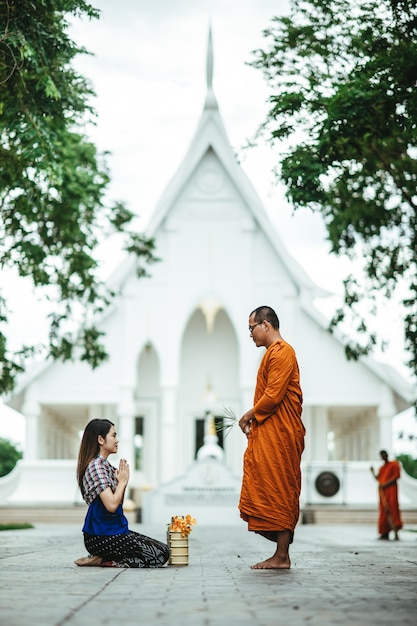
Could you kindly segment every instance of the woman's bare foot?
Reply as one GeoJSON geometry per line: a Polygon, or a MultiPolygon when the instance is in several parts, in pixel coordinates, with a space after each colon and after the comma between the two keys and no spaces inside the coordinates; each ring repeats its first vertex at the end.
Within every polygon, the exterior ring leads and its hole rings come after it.
{"type": "Polygon", "coordinates": [[[285,557],[285,558],[274,555],[268,559],[251,566],[251,569],[290,569],[291,563],[289,557],[285,557]]]}
{"type": "Polygon", "coordinates": [[[82,557],[73,562],[79,566],[100,566],[103,560],[102,557],[96,556],[89,556],[85,557],[82,557]]]}

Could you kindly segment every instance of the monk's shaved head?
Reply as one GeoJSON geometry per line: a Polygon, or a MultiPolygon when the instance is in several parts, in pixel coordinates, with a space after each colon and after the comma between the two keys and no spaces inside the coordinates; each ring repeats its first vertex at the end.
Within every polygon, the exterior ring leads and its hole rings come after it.
{"type": "Polygon", "coordinates": [[[274,329],[279,330],[279,320],[277,315],[275,311],[269,306],[264,305],[259,307],[258,307],[251,312],[250,317],[254,316],[254,320],[258,323],[258,322],[267,321],[274,329]]]}

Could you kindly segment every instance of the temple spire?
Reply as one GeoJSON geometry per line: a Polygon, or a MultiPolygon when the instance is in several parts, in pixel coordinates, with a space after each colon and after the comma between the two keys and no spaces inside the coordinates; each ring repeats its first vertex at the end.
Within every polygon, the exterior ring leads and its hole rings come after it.
{"type": "Polygon", "coordinates": [[[206,80],[207,80],[207,92],[205,104],[204,109],[218,109],[218,105],[213,89],[213,50],[212,39],[211,24],[209,28],[208,44],[207,51],[206,80]]]}

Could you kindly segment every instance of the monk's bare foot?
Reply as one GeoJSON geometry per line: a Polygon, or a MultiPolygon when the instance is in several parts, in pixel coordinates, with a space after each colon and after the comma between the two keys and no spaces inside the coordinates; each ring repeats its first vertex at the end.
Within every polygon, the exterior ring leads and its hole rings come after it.
{"type": "Polygon", "coordinates": [[[89,556],[85,557],[82,557],[73,562],[79,566],[100,566],[103,560],[102,557],[96,556],[89,556]]]}
{"type": "Polygon", "coordinates": [[[290,569],[291,563],[289,557],[283,558],[273,556],[263,561],[251,566],[251,569],[290,569]]]}

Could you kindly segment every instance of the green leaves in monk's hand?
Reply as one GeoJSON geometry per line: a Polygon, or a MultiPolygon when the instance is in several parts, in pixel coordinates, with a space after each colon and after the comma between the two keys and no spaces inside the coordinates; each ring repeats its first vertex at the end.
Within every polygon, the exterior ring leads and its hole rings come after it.
{"type": "MultiPolygon", "coordinates": [[[[145,274],[150,263],[155,262],[153,241],[129,227],[135,215],[119,202],[109,207],[105,198],[110,179],[104,158],[81,130],[93,120],[94,112],[90,104],[94,91],[89,81],[76,72],[72,64],[76,56],[87,52],[68,37],[69,21],[75,17],[91,19],[99,17],[99,11],[86,2],[69,0],[22,0],[1,4],[0,13],[0,268],[16,268],[19,276],[29,277],[51,302],[49,345],[46,354],[54,358],[70,359],[78,357],[96,368],[106,357],[102,334],[96,327],[97,317],[111,301],[114,295],[99,278],[96,249],[105,236],[118,232],[124,235],[124,248],[138,258],[138,274],[145,274]]],[[[5,331],[0,333],[0,393],[13,389],[17,373],[23,372],[25,359],[35,349],[27,346],[13,354],[7,347],[6,330],[7,318],[5,300],[0,303],[0,323],[5,331]]]]}
{"type": "Polygon", "coordinates": [[[340,323],[349,314],[356,318],[355,328],[361,339],[346,346],[350,359],[369,353],[377,343],[375,334],[369,332],[361,314],[365,300],[379,293],[390,299],[400,284],[405,286],[406,295],[401,299],[406,312],[404,319],[405,344],[411,356],[408,366],[417,374],[417,195],[417,0],[387,0],[363,2],[348,0],[292,0],[290,17],[274,18],[269,29],[265,31],[265,49],[255,51],[252,65],[262,71],[271,88],[270,109],[261,132],[280,152],[278,174],[287,187],[288,198],[295,208],[306,208],[322,212],[332,252],[362,259],[365,279],[360,282],[345,281],[345,307],[335,314],[331,327],[340,323]]]}

